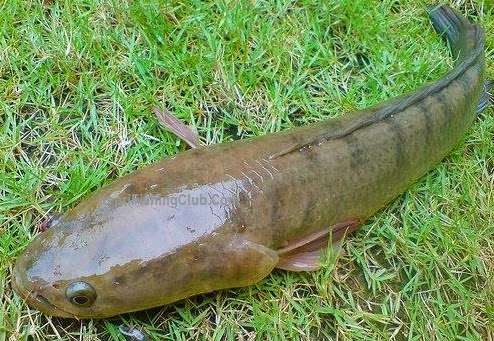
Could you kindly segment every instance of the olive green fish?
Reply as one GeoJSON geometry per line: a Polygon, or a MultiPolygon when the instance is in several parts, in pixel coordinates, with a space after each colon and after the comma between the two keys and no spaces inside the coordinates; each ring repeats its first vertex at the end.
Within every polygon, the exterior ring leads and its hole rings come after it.
{"type": "MultiPolygon", "coordinates": [[[[393,99],[375,107],[339,118],[260,137],[194,149],[161,161],[122,178],[101,189],[69,211],[45,232],[38,235],[17,260],[13,274],[13,288],[33,307],[48,315],[79,318],[101,318],[163,305],[194,295],[225,288],[247,286],[262,280],[276,267],[299,272],[319,269],[321,254],[331,242],[336,243],[401,193],[433,167],[460,141],[476,116],[476,107],[485,107],[489,98],[484,92],[484,41],[482,28],[465,20],[446,5],[429,10],[433,25],[449,42],[457,64],[443,78],[410,94],[393,99]]],[[[189,141],[197,142],[189,133],[189,141]]]]}

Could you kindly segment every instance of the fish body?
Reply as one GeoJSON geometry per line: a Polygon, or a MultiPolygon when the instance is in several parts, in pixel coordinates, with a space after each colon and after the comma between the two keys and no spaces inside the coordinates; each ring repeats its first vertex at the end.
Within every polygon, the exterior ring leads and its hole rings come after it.
{"type": "Polygon", "coordinates": [[[327,246],[328,238],[335,243],[400,194],[441,160],[462,138],[474,119],[476,107],[482,93],[484,69],[483,32],[477,25],[471,24],[445,5],[432,10],[431,18],[437,30],[444,33],[457,60],[456,67],[441,79],[410,94],[393,99],[375,107],[339,118],[260,137],[193,149],[139,170],[101,189],[69,211],[51,228],[36,237],[17,261],[14,271],[14,289],[33,306],[48,315],[83,318],[100,318],[167,304],[194,295],[220,289],[250,285],[259,281],[277,267],[295,271],[316,269],[320,250],[327,246]]]}

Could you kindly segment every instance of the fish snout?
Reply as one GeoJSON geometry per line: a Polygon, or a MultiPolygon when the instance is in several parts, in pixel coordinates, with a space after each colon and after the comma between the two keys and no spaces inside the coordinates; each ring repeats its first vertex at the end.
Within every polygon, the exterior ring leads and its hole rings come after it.
{"type": "Polygon", "coordinates": [[[60,309],[51,303],[47,297],[46,289],[43,284],[38,281],[33,281],[28,278],[25,265],[26,265],[26,257],[23,255],[18,258],[15,264],[11,276],[12,277],[11,282],[12,288],[16,293],[19,296],[31,307],[46,315],[64,317],[74,317],[73,315],[60,309]]]}
{"type": "Polygon", "coordinates": [[[27,300],[29,295],[30,290],[28,288],[29,284],[28,283],[27,276],[25,271],[23,271],[23,266],[25,262],[23,256],[20,256],[17,260],[15,264],[11,275],[12,279],[11,280],[11,284],[13,289],[19,296],[25,300],[27,300]]]}

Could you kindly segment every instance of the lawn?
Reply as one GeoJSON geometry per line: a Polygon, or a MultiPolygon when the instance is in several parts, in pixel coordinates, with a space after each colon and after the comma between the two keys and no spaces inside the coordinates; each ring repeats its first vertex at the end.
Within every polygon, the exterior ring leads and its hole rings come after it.
{"type": "MultiPolygon", "coordinates": [[[[380,339],[494,339],[494,109],[481,113],[461,144],[445,160],[346,241],[342,255],[328,258],[322,271],[300,274],[276,271],[257,285],[199,296],[168,306],[100,321],[76,321],[45,317],[27,307],[12,291],[9,282],[13,262],[37,232],[36,226],[48,216],[65,211],[101,186],[142,166],[186,150],[186,146],[160,126],[150,110],[156,105],[168,108],[178,117],[195,126],[204,142],[211,144],[256,136],[342,115],[366,107],[439,78],[454,65],[447,48],[433,30],[425,13],[425,3],[410,0],[280,1],[59,1],[3,1],[0,7],[0,277],[0,340],[84,339],[89,340],[124,339],[117,328],[122,324],[138,326],[155,339],[380,339]]],[[[487,31],[494,32],[494,10],[490,2],[456,1],[450,4],[482,24],[487,31]]],[[[487,61],[490,77],[494,77],[493,62],[494,35],[487,34],[487,61]]]]}

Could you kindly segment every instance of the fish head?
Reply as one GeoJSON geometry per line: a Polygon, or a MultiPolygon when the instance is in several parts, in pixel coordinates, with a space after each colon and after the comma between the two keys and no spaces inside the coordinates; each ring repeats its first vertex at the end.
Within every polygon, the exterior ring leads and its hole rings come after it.
{"type": "Polygon", "coordinates": [[[18,258],[14,267],[12,283],[13,289],[32,307],[46,315],[67,318],[102,318],[140,309],[150,304],[149,298],[153,293],[146,292],[146,284],[143,277],[136,274],[146,272],[146,262],[142,262],[124,249],[128,245],[123,245],[117,261],[105,264],[109,259],[105,248],[108,244],[101,233],[94,233],[94,228],[81,222],[62,221],[50,229],[38,235],[18,258]],[[130,279],[129,273],[135,274],[130,279]]]}
{"type": "MultiPolygon", "coordinates": [[[[59,233],[65,233],[64,229],[74,229],[63,225],[55,224],[48,230],[40,234],[31,242],[23,253],[17,258],[12,275],[12,285],[14,290],[32,307],[46,315],[71,318],[83,316],[82,311],[91,307],[98,297],[97,289],[94,284],[75,275],[76,271],[71,271],[62,265],[67,264],[62,257],[72,260],[81,253],[76,248],[69,258],[66,251],[59,255],[57,251],[64,249],[64,242],[60,240],[59,233]]],[[[72,265],[73,269],[77,269],[78,265],[75,261],[72,265]]]]}
{"type": "Polygon", "coordinates": [[[138,190],[118,182],[109,188],[80,203],[46,231],[37,235],[18,258],[13,273],[13,286],[17,293],[26,300],[28,304],[47,315],[63,317],[90,318],[102,318],[163,305],[200,293],[235,285],[237,279],[224,279],[228,274],[239,275],[233,264],[226,272],[224,263],[227,251],[222,251],[228,244],[228,237],[216,232],[219,226],[229,225],[228,215],[223,206],[203,205],[187,201],[175,206],[173,198],[198,197],[207,187],[177,187],[169,191],[161,191],[159,199],[167,198],[171,200],[155,200],[157,196],[147,191],[144,200],[133,195],[122,198],[120,194],[132,189],[134,194],[138,190]]]}

